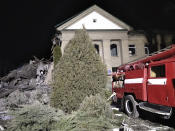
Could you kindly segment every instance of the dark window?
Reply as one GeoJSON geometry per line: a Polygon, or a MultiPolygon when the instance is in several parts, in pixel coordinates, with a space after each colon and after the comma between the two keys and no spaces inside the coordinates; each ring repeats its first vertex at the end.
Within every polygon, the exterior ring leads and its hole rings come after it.
{"type": "Polygon", "coordinates": [[[99,55],[99,45],[95,44],[94,46],[96,50],[96,51],[99,55]]]}
{"type": "Polygon", "coordinates": [[[117,72],[117,67],[112,67],[112,72],[117,72]]]}
{"type": "Polygon", "coordinates": [[[117,49],[117,45],[115,44],[111,44],[110,48],[111,50],[111,56],[117,56],[118,54],[117,49]]]}
{"type": "Polygon", "coordinates": [[[160,65],[158,66],[152,66],[151,69],[150,73],[150,77],[165,77],[165,65],[160,65]]]}
{"type": "Polygon", "coordinates": [[[132,56],[136,54],[136,49],[135,45],[129,45],[129,55],[132,56]]]}
{"type": "Polygon", "coordinates": [[[93,19],[93,23],[96,23],[97,21],[97,19],[93,19]]]}
{"type": "Polygon", "coordinates": [[[144,45],[145,53],[145,54],[149,55],[149,50],[148,45],[144,45]]]}

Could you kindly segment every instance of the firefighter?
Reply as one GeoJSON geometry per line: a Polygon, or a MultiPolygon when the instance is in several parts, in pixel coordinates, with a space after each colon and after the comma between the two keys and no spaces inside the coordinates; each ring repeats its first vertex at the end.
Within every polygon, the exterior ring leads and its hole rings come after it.
{"type": "Polygon", "coordinates": [[[117,71],[117,72],[113,77],[114,80],[116,81],[114,86],[117,88],[119,88],[123,87],[124,76],[124,72],[121,72],[117,71]]]}

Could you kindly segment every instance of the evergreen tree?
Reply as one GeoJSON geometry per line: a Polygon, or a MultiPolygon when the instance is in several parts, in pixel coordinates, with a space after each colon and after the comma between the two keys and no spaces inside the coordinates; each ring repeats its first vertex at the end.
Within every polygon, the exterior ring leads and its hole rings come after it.
{"type": "Polygon", "coordinates": [[[85,29],[75,31],[75,35],[73,39],[69,41],[65,49],[64,54],[61,58],[57,65],[55,67],[54,71],[53,90],[51,98],[51,105],[55,107],[58,107],[66,112],[71,113],[71,111],[77,110],[78,109],[80,104],[86,96],[94,95],[101,92],[105,87],[106,83],[106,73],[107,75],[106,67],[102,62],[100,57],[96,52],[94,47],[85,29]]]}
{"type": "Polygon", "coordinates": [[[61,51],[61,47],[60,46],[56,44],[56,45],[53,49],[52,53],[53,55],[53,59],[54,65],[56,65],[60,59],[62,55],[61,51]]]}

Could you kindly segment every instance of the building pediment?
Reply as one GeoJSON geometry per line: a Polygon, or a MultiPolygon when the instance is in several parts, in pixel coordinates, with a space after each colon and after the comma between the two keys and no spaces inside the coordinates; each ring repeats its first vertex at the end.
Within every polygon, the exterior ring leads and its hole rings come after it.
{"type": "Polygon", "coordinates": [[[92,12],[78,21],[67,27],[66,29],[78,29],[82,28],[82,25],[84,25],[86,29],[91,29],[89,30],[98,29],[125,29],[119,25],[118,25],[115,23],[106,18],[97,12],[95,11],[94,11],[92,12]]]}
{"type": "Polygon", "coordinates": [[[74,17],[67,21],[62,23],[62,24],[57,25],[56,28],[58,30],[74,30],[83,28],[83,26],[88,30],[132,30],[132,27],[131,27],[123,22],[117,18],[113,16],[99,7],[95,5],[94,5],[83,12],[74,17]]]}

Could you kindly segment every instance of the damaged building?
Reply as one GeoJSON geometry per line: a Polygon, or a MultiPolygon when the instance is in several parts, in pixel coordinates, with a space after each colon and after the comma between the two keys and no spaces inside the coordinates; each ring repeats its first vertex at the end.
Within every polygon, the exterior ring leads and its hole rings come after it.
{"type": "Polygon", "coordinates": [[[134,27],[132,27],[115,17],[110,14],[96,5],[94,5],[86,10],[71,18],[55,26],[57,32],[59,32],[59,38],[61,41],[61,48],[63,53],[64,53],[64,49],[67,44],[74,36],[76,29],[80,29],[84,26],[86,29],[98,54],[99,54],[102,60],[107,66],[108,72],[116,71],[118,65],[119,66],[120,65],[147,55],[149,52],[145,46],[147,44],[147,40],[144,34],[145,33],[139,33],[132,28],[134,27]]]}

